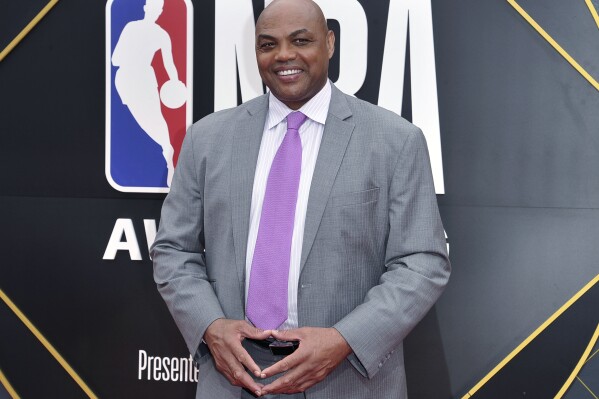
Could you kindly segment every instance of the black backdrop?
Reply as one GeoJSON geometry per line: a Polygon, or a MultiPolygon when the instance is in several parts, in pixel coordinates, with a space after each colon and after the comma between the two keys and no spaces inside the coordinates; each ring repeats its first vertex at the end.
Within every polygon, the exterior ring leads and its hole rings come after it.
{"type": "MultiPolygon", "coordinates": [[[[407,361],[410,398],[460,398],[557,310],[599,273],[599,92],[540,36],[507,1],[432,0],[439,110],[446,194],[438,196],[454,269],[450,284],[442,299],[407,340],[407,361]]],[[[158,218],[163,195],[120,193],[109,186],[104,175],[105,87],[104,1],[61,1],[0,65],[0,168],[3,172],[0,191],[1,244],[0,288],[26,315],[98,397],[193,397],[194,383],[138,380],[138,354],[141,349],[153,356],[186,358],[187,354],[181,338],[154,286],[142,220],[158,218]],[[101,260],[116,219],[132,219],[144,260],[133,261],[121,250],[114,261],[101,260]]],[[[7,305],[0,301],[0,367],[7,380],[22,397],[86,397],[85,393],[7,305]]],[[[599,30],[583,1],[521,0],[519,4],[594,77],[599,79],[599,30]]],[[[194,121],[213,111],[214,64],[202,61],[214,54],[214,2],[195,2],[194,121]]],[[[362,1],[369,25],[367,80],[357,95],[376,104],[389,1],[362,1]]],[[[544,370],[543,377],[528,379],[524,388],[511,396],[481,390],[473,397],[548,397],[556,393],[547,381],[563,378],[544,358],[515,356],[513,376],[526,374],[532,364],[544,370]]],[[[37,0],[27,3],[1,1],[0,45],[4,46],[46,2],[37,0]]],[[[567,327],[558,341],[581,343],[568,352],[576,364],[592,334],[567,327]]],[[[596,328],[598,321],[596,296],[574,316],[596,328]]],[[[588,373],[583,382],[596,394],[599,390],[599,373],[588,373]]],[[[577,380],[568,395],[589,395],[577,380]]],[[[548,358],[557,353],[549,347],[539,353],[548,358]]],[[[517,380],[508,377],[500,382],[504,387],[517,380]]],[[[403,114],[410,119],[411,109],[405,105],[403,114]]],[[[332,79],[340,66],[334,59],[332,79]]],[[[263,6],[254,0],[255,15],[263,6]]],[[[598,364],[588,361],[583,372],[598,364]]],[[[409,85],[403,98],[409,100],[409,85]]]]}

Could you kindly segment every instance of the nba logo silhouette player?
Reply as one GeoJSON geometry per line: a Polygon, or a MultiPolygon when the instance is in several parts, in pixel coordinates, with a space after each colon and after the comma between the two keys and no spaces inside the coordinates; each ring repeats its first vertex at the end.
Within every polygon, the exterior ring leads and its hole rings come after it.
{"type": "MultiPolygon", "coordinates": [[[[142,191],[152,191],[148,183],[135,183],[135,171],[145,172],[143,155],[135,154],[139,146],[127,144],[130,148],[129,155],[115,146],[123,137],[118,137],[120,130],[128,130],[121,135],[130,136],[136,140],[134,133],[147,135],[160,149],[162,165],[158,165],[158,170],[164,171],[159,177],[162,182],[162,187],[170,186],[175,166],[175,156],[178,149],[173,146],[173,130],[178,128],[179,134],[184,133],[186,126],[181,127],[181,121],[167,121],[168,109],[176,111],[187,104],[189,97],[188,88],[180,77],[180,71],[188,70],[185,59],[177,66],[177,60],[173,55],[173,39],[167,30],[157,22],[165,10],[165,0],[141,0],[136,3],[132,2],[121,8],[127,11],[138,7],[137,11],[120,13],[121,23],[125,24],[120,33],[113,30],[114,40],[109,61],[113,79],[114,90],[107,94],[112,100],[111,112],[112,119],[106,123],[110,130],[111,148],[107,148],[111,156],[107,160],[111,165],[107,172],[111,184],[122,191],[135,191],[136,186],[142,191]],[[161,83],[158,78],[161,71],[164,76],[161,83]],[[130,177],[128,169],[134,170],[130,177]],[[136,123],[131,123],[131,117],[136,123]],[[141,15],[139,8],[144,11],[141,15]],[[178,127],[172,126],[178,123],[178,127]]],[[[117,5],[116,0],[112,5],[112,11],[107,5],[107,16],[113,11],[112,20],[118,22],[114,15],[117,5]]],[[[147,156],[149,162],[159,163],[159,158],[147,156]]],[[[168,5],[178,2],[186,6],[182,0],[167,0],[168,5]]],[[[185,23],[185,17],[178,20],[185,23]]]]}

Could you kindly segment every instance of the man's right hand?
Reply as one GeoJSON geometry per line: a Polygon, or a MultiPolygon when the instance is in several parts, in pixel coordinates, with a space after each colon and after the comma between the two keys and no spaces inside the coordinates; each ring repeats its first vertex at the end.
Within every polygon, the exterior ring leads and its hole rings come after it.
{"type": "Polygon", "coordinates": [[[216,366],[220,373],[224,375],[231,384],[237,386],[247,389],[259,396],[261,395],[261,389],[264,385],[256,383],[253,379],[246,371],[243,366],[259,377],[261,373],[260,369],[242,345],[241,342],[246,338],[263,340],[271,336],[272,330],[261,330],[255,327],[251,326],[248,322],[241,320],[217,319],[208,327],[204,335],[204,340],[208,346],[214,359],[216,366]]]}

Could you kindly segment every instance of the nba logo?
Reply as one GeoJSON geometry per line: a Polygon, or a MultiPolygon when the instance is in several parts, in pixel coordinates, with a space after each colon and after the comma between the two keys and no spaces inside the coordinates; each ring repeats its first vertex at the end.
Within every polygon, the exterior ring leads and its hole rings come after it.
{"type": "Polygon", "coordinates": [[[108,0],[106,7],[106,176],[112,187],[122,192],[168,192],[170,184],[181,146],[187,127],[191,125],[192,111],[192,51],[193,13],[191,0],[108,0]]]}

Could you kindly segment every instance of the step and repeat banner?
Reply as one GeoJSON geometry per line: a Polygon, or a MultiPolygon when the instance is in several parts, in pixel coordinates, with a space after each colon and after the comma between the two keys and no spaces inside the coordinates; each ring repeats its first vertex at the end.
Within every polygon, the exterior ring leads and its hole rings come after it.
{"type": "MultiPolygon", "coordinates": [[[[36,0],[3,4],[0,19],[0,168],[3,172],[0,190],[0,398],[137,398],[193,398],[199,374],[172,319],[155,287],[148,250],[159,226],[160,209],[170,183],[187,126],[216,110],[232,107],[264,93],[254,56],[253,30],[266,0],[110,0],[78,1],[36,0]]],[[[342,91],[397,112],[423,129],[428,143],[437,194],[453,267],[452,278],[442,298],[405,341],[409,398],[596,398],[599,393],[599,25],[599,0],[515,0],[479,1],[413,0],[318,0],[338,41],[329,76],[342,91]]]]}

